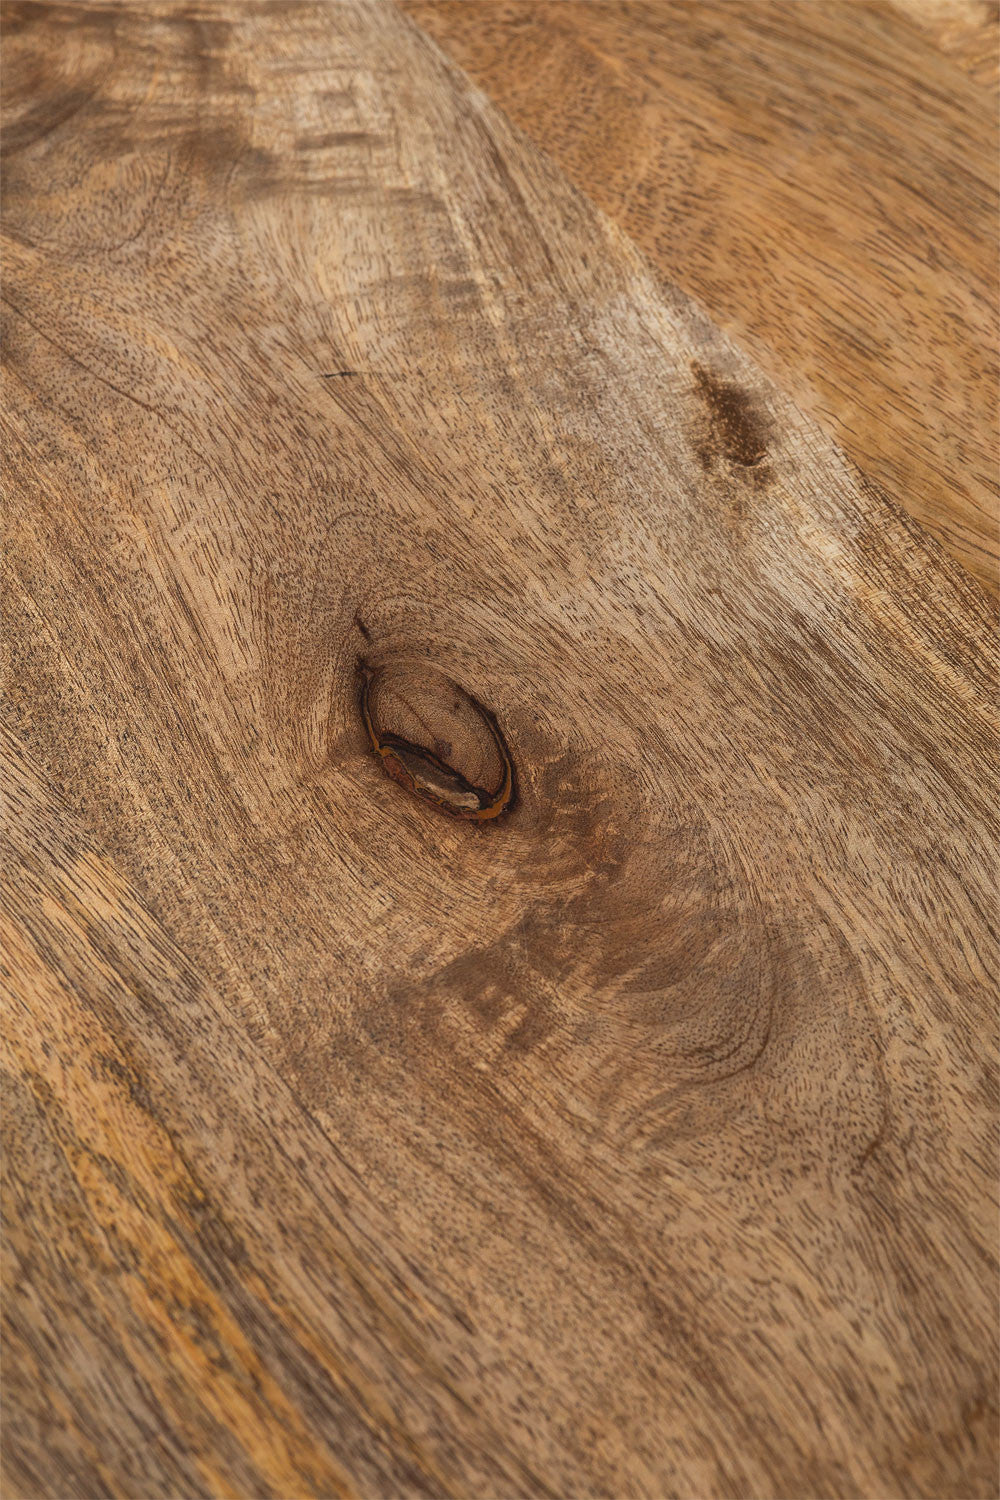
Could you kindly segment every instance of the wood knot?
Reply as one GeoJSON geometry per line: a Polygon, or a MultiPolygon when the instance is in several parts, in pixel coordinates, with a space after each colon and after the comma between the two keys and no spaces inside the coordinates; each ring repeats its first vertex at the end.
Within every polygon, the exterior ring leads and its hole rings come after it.
{"type": "Polygon", "coordinates": [[[387,775],[412,794],[454,817],[478,822],[496,819],[514,807],[517,780],[512,757],[495,716],[479,701],[447,677],[423,663],[400,661],[374,667],[364,660],[358,662],[359,706],[368,741],[387,775]]]}

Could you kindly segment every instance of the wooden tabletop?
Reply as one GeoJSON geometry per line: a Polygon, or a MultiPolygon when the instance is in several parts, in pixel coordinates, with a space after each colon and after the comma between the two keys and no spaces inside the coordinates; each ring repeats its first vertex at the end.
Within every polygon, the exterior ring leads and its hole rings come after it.
{"type": "Polygon", "coordinates": [[[6,6],[3,194],[4,692],[0,967],[4,976],[3,1494],[20,1500],[614,1497],[992,1500],[997,1466],[996,921],[995,7],[970,0],[604,4],[604,0],[225,0],[130,3],[6,6]]]}

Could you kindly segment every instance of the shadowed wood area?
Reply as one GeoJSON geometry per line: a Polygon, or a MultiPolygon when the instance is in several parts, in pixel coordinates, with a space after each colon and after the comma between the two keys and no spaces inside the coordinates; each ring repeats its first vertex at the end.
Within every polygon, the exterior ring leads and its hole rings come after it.
{"type": "Polygon", "coordinates": [[[631,235],[671,282],[690,292],[839,443],[858,466],[928,528],[996,596],[998,586],[997,385],[997,105],[994,87],[1000,31],[994,0],[901,0],[892,6],[859,0],[480,0],[403,0],[404,6],[546,152],[631,235]]]}
{"type": "Polygon", "coordinates": [[[3,330],[5,495],[4,972],[4,1496],[17,1497],[455,1497],[988,1497],[997,1462],[995,725],[989,607],[982,589],[499,112],[394,5],[14,6],[6,11],[3,330]]]}

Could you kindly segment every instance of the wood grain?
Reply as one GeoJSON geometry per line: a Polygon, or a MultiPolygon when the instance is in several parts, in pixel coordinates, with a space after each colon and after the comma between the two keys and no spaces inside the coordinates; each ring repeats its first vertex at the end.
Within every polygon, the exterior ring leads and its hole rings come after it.
{"type": "Polygon", "coordinates": [[[996,1462],[995,722],[986,596],[916,523],[858,474],[828,438],[390,4],[22,6],[7,11],[4,329],[6,687],[4,860],[5,1494],[14,1497],[618,1497],[991,1496],[996,1462]],[[467,822],[387,776],[360,713],[367,681],[375,730],[494,795],[508,748],[517,790],[501,818],[467,822]]]}
{"type": "Polygon", "coordinates": [[[403,0],[406,9],[572,179],[623,226],[670,281],[688,290],[835,439],[859,467],[928,528],[996,596],[999,584],[998,468],[997,106],[986,81],[1000,44],[996,5],[975,0],[908,0],[893,7],[856,0],[538,0],[403,0]]]}
{"type": "Polygon", "coordinates": [[[956,59],[960,65],[984,86],[995,90],[1000,82],[1000,48],[998,44],[998,29],[1000,25],[1000,3],[996,0],[890,0],[893,10],[932,39],[935,46],[947,55],[956,59]]]}

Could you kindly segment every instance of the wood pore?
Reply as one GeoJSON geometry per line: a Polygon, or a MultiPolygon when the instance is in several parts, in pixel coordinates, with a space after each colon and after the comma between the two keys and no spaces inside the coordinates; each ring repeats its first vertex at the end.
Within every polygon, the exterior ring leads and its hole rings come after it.
{"type": "Polygon", "coordinates": [[[233,4],[13,5],[7,9],[3,312],[6,721],[4,735],[4,1496],[15,1497],[620,1497],[991,1496],[996,1474],[995,724],[989,607],[983,590],[662,273],[389,2],[233,4]],[[394,777],[376,747],[392,734],[445,785],[437,804],[394,777]],[[458,818],[462,781],[497,796],[509,754],[513,781],[502,817],[458,818]]]}

